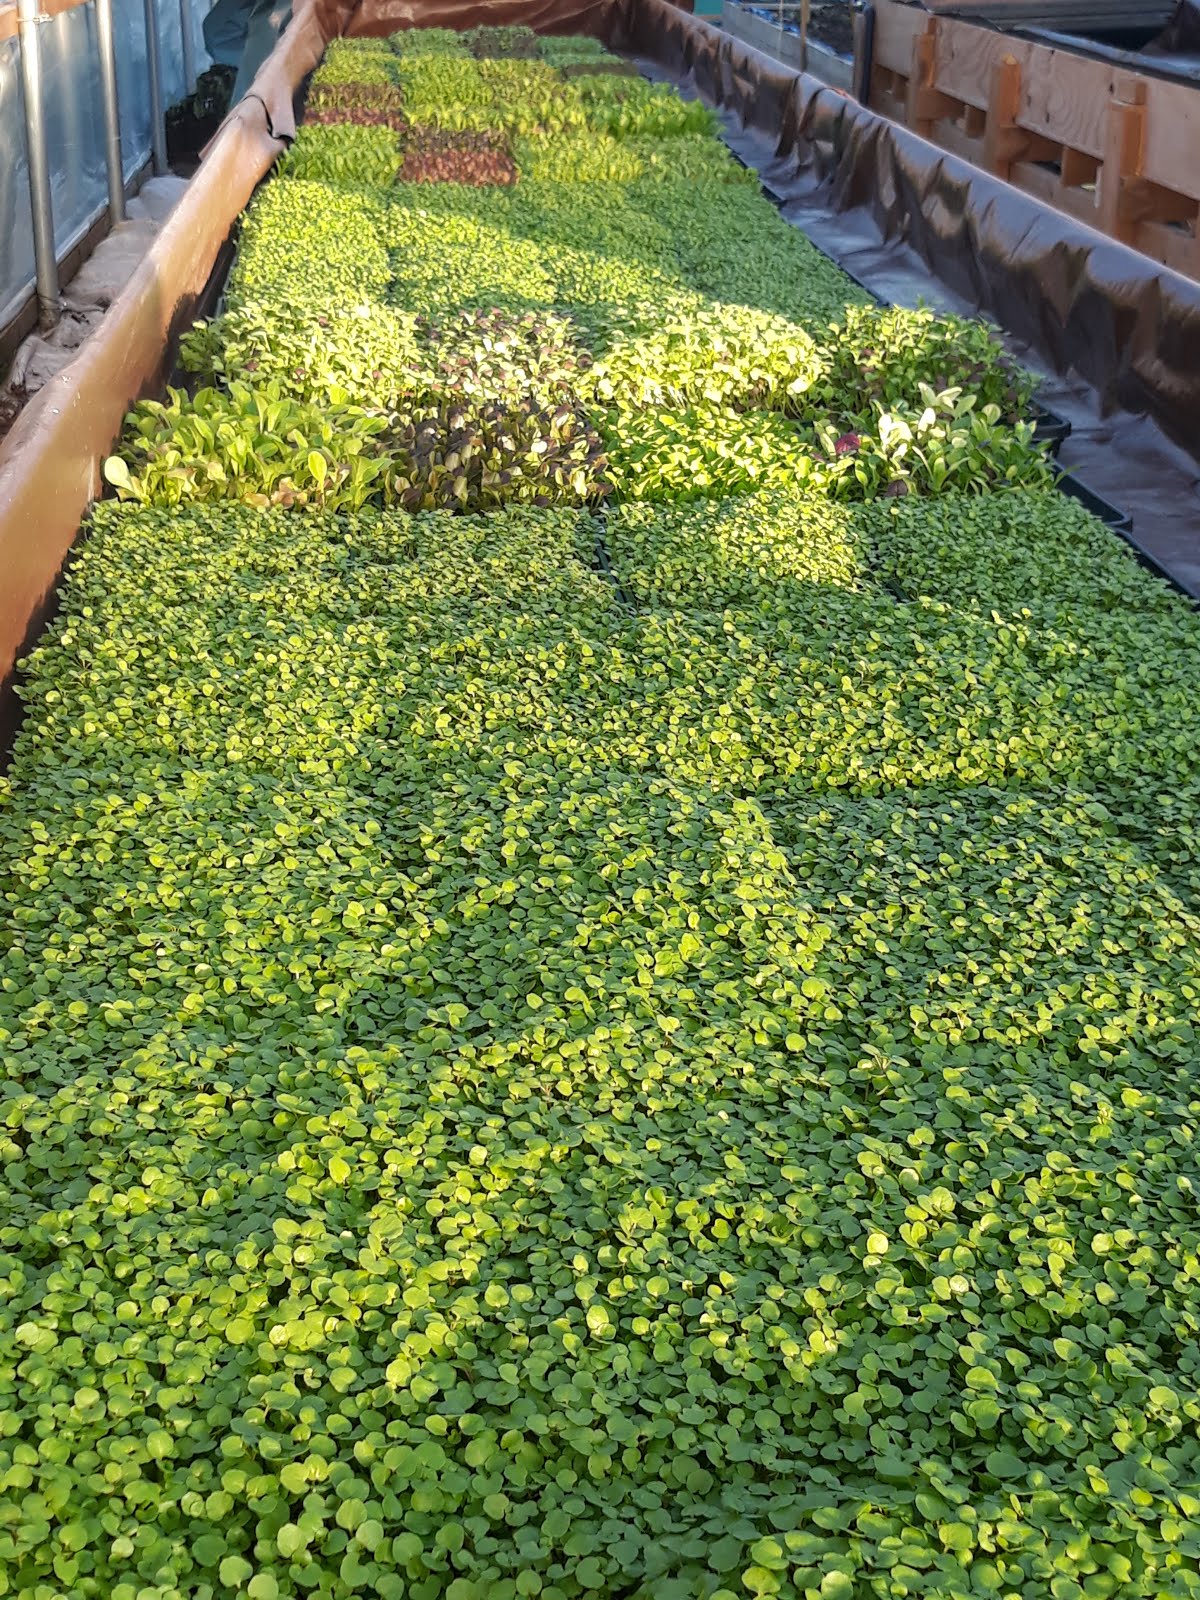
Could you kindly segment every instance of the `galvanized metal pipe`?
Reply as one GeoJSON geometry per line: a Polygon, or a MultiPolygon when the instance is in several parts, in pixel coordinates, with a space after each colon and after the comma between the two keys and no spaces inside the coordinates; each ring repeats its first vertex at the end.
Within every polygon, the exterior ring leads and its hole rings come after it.
{"type": "Polygon", "coordinates": [[[112,5],[112,0],[94,0],[105,138],[105,149],[110,219],[112,226],[126,219],[125,195],[112,5]]]}
{"type": "Polygon", "coordinates": [[[38,0],[18,0],[18,20],[25,127],[35,253],[36,288],[40,324],[48,330],[57,324],[61,313],[59,280],[55,244],[50,177],[45,130],[40,28],[47,19],[40,13],[38,0]]]}
{"type": "Polygon", "coordinates": [[[149,90],[151,106],[151,130],[153,165],[156,174],[161,175],[168,171],[168,166],[162,85],[161,46],[156,0],[144,0],[144,10],[148,63],[149,90]]]}

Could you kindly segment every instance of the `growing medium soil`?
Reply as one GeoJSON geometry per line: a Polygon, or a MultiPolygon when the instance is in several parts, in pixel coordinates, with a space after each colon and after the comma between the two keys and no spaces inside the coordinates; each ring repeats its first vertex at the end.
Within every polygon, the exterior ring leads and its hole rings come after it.
{"type": "Polygon", "coordinates": [[[813,5],[810,17],[810,37],[842,55],[849,57],[853,55],[853,25],[850,5],[843,0],[835,0],[835,3],[813,5]]]}
{"type": "Polygon", "coordinates": [[[21,407],[20,401],[8,391],[2,391],[0,395],[0,440],[6,435],[19,414],[21,407]]]}

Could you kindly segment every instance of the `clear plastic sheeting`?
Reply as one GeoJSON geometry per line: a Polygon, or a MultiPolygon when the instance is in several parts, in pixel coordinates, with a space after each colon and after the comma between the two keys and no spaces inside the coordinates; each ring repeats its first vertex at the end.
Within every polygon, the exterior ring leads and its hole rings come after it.
{"type": "MultiPolygon", "coordinates": [[[[19,46],[15,39],[0,45],[0,327],[8,320],[32,283],[34,274],[33,235],[20,75],[19,46]]],[[[44,31],[48,32],[55,26],[50,23],[44,31]]]]}
{"type": "Polygon", "coordinates": [[[127,181],[142,166],[151,151],[151,118],[148,73],[148,51],[143,0],[113,0],[113,19],[122,145],[122,158],[127,181]]]}
{"type": "MultiPolygon", "coordinates": [[[[103,127],[94,7],[86,3],[41,24],[39,32],[43,61],[46,125],[56,245],[60,256],[72,247],[105,208],[107,191],[103,127]]],[[[31,292],[34,279],[33,237],[18,39],[0,43],[0,328],[13,318],[31,292]]],[[[123,164],[127,180],[145,164],[152,149],[144,0],[113,0],[123,164]]],[[[182,98],[191,87],[185,80],[181,0],[157,0],[161,47],[164,106],[182,98]]],[[[210,0],[185,0],[197,73],[208,66],[199,27],[210,0]]]]}

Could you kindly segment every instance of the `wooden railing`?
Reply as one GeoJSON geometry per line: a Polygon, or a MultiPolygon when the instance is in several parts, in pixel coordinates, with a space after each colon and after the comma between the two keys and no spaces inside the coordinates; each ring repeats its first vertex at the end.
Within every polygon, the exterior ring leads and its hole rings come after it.
{"type": "Polygon", "coordinates": [[[887,0],[876,0],[870,106],[944,147],[1190,277],[1200,278],[1200,87],[1114,67],[1111,63],[887,0]]]}

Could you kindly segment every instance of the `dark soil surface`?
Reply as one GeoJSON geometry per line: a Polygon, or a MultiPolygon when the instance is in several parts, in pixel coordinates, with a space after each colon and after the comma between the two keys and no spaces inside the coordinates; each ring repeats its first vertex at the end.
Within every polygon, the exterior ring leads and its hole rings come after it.
{"type": "Polygon", "coordinates": [[[2,392],[0,396],[0,440],[7,433],[16,419],[21,409],[21,402],[9,392],[2,392]]]}
{"type": "Polygon", "coordinates": [[[848,3],[833,0],[831,4],[813,4],[810,17],[810,37],[840,54],[849,57],[853,55],[853,29],[851,9],[848,3]]]}

